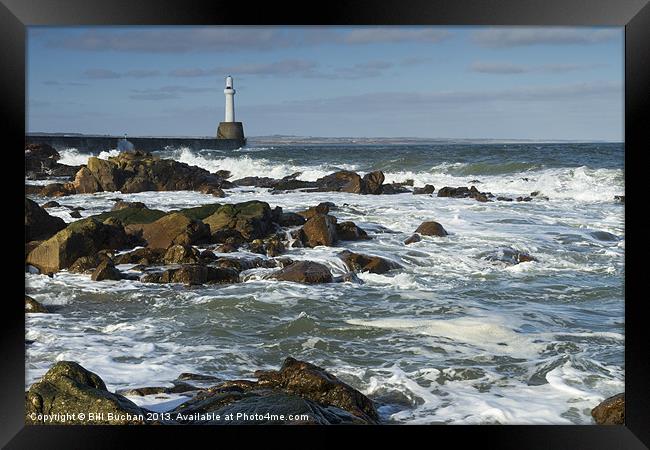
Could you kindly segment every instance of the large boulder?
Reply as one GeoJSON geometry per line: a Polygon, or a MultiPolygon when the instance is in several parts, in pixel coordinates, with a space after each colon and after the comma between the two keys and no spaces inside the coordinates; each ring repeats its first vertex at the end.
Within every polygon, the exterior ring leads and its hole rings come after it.
{"type": "Polygon", "coordinates": [[[339,240],[347,241],[362,240],[366,240],[370,238],[366,232],[362,228],[358,227],[355,223],[350,221],[339,223],[336,224],[336,233],[339,240]]]}
{"type": "Polygon", "coordinates": [[[319,263],[308,261],[297,261],[288,265],[272,275],[271,277],[280,281],[288,281],[311,284],[314,283],[328,283],[333,281],[332,275],[327,267],[319,263]]]}
{"type": "Polygon", "coordinates": [[[93,272],[90,278],[94,281],[113,280],[118,280],[122,279],[120,271],[116,269],[113,262],[109,259],[106,259],[101,262],[93,272]]]}
{"type": "Polygon", "coordinates": [[[47,144],[27,144],[25,147],[25,172],[34,171],[38,172],[50,169],[55,166],[60,157],[59,153],[54,148],[47,144]]]}
{"type": "Polygon", "coordinates": [[[113,425],[142,424],[146,422],[146,411],[123,396],[109,392],[101,378],[73,361],[59,361],[36,383],[31,386],[26,394],[25,409],[25,423],[30,424],[55,424],[59,425],[80,424],[109,424],[113,425]],[[96,419],[90,419],[93,414],[96,419]],[[47,423],[43,418],[47,416],[47,423]]]}
{"type": "Polygon", "coordinates": [[[159,248],[166,249],[174,244],[189,245],[208,242],[210,239],[210,228],[203,222],[191,219],[180,213],[174,213],[165,215],[151,223],[139,224],[131,224],[126,227],[128,232],[136,234],[140,236],[146,241],[149,248],[159,248]]]}
{"type": "Polygon", "coordinates": [[[318,179],[316,181],[319,190],[328,191],[337,191],[355,193],[362,193],[362,178],[356,172],[343,170],[344,171],[339,171],[318,179]]]}
{"type": "Polygon", "coordinates": [[[363,176],[362,183],[362,194],[368,194],[377,195],[382,193],[382,185],[385,178],[383,172],[379,171],[373,171],[363,176]]]}
{"type": "Polygon", "coordinates": [[[602,425],[624,425],[625,421],[625,393],[620,393],[604,400],[598,405],[592,409],[591,414],[597,424],[602,425]]]}
{"type": "Polygon", "coordinates": [[[113,249],[128,248],[132,242],[131,238],[127,236],[122,226],[109,221],[101,222],[93,218],[88,218],[71,223],[49,239],[44,241],[30,252],[26,262],[38,268],[41,272],[48,273],[56,272],[69,266],[82,256],[89,256],[105,249],[113,249]]]}
{"type": "Polygon", "coordinates": [[[303,244],[309,247],[315,247],[320,245],[331,246],[338,241],[336,226],[336,218],[330,215],[316,214],[306,221],[302,228],[303,244]]]}
{"type": "Polygon", "coordinates": [[[144,224],[151,223],[169,214],[160,210],[143,207],[131,204],[129,206],[112,210],[107,212],[92,216],[98,220],[103,221],[109,218],[119,220],[124,226],[135,224],[144,224]]]}
{"type": "Polygon", "coordinates": [[[204,169],[169,159],[161,159],[148,153],[139,151],[127,151],[105,160],[95,157],[89,158],[87,166],[80,169],[75,178],[75,188],[80,192],[113,191],[120,191],[124,193],[132,193],[146,191],[160,191],[193,190],[221,196],[225,195],[221,188],[232,187],[232,184],[219,175],[211,173],[204,169]]]}
{"type": "Polygon", "coordinates": [[[66,227],[64,220],[58,217],[51,216],[35,202],[25,197],[25,236],[26,242],[37,240],[47,239],[59,231],[66,227]]]}
{"type": "Polygon", "coordinates": [[[273,213],[268,203],[255,200],[242,203],[222,205],[214,213],[203,220],[205,224],[210,225],[210,231],[213,235],[222,232],[230,233],[236,232],[240,235],[247,241],[266,237],[269,234],[274,231],[273,218],[273,213]]]}
{"type": "Polygon", "coordinates": [[[426,221],[421,224],[414,232],[419,234],[427,236],[436,236],[443,237],[449,235],[444,228],[440,223],[433,221],[426,221]]]}
{"type": "Polygon", "coordinates": [[[198,263],[200,256],[200,252],[195,248],[189,245],[176,244],[169,247],[166,252],[164,256],[164,262],[167,264],[189,264],[198,263]]]}
{"type": "Polygon", "coordinates": [[[288,356],[279,371],[256,371],[255,375],[258,379],[257,386],[281,389],[289,393],[303,397],[321,404],[335,406],[351,413],[370,422],[378,421],[379,417],[372,401],[361,393],[322,368],[307,362],[300,361],[288,356]]]}
{"type": "Polygon", "coordinates": [[[215,267],[196,264],[188,264],[176,269],[169,269],[159,274],[147,274],[141,280],[142,282],[163,283],[182,283],[186,285],[194,285],[224,283],[234,283],[239,282],[239,274],[237,270],[231,268],[215,267]]]}
{"type": "Polygon", "coordinates": [[[394,269],[397,269],[403,267],[401,265],[392,261],[376,256],[365,255],[352,252],[346,250],[338,254],[338,256],[346,265],[348,269],[357,272],[368,272],[382,274],[394,269]]]}

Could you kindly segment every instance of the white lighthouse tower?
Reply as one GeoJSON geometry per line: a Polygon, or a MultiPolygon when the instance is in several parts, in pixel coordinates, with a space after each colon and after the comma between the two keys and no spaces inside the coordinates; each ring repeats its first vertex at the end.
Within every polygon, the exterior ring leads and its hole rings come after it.
{"type": "Polygon", "coordinates": [[[236,92],[233,86],[233,79],[230,75],[226,77],[226,83],[224,91],[225,97],[225,122],[235,122],[234,103],[234,96],[236,92]]]}
{"type": "Polygon", "coordinates": [[[225,99],[225,117],[224,121],[220,123],[217,129],[217,138],[222,139],[235,140],[239,146],[244,145],[246,141],[244,135],[242,122],[235,122],[234,101],[234,96],[236,92],[233,86],[233,80],[232,76],[228,75],[225,80],[225,87],[224,91],[225,99]]]}

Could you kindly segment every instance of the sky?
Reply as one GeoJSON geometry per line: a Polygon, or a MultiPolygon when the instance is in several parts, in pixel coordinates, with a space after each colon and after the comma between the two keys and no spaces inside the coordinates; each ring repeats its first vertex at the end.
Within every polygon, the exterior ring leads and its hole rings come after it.
{"type": "Polygon", "coordinates": [[[234,76],[236,120],[243,122],[246,136],[283,135],[330,137],[392,137],[623,141],[624,113],[624,31],[622,27],[451,27],[429,26],[299,27],[220,26],[43,27],[28,27],[27,52],[27,132],[68,132],[139,136],[213,136],[224,115],[224,77],[234,76]]]}

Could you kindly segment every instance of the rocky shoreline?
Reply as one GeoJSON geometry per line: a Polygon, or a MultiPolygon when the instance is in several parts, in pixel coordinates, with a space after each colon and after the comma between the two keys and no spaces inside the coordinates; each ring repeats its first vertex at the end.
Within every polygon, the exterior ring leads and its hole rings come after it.
{"type": "MultiPolygon", "coordinates": [[[[258,276],[268,280],[311,284],[322,283],[364,283],[356,274],[363,272],[380,274],[403,269],[403,263],[375,255],[353,252],[343,247],[346,242],[372,240],[374,235],[351,221],[339,221],[333,202],[297,206],[292,212],[259,200],[236,203],[216,203],[169,211],[151,209],[141,202],[116,201],[111,210],[68,223],[49,214],[46,208],[60,204],[51,201],[41,205],[25,197],[25,270],[53,276],[58,271],[89,274],[92,282],[130,280],[145,283],[179,283],[192,286],[246,282],[250,268],[272,269],[258,276]],[[348,272],[336,277],[324,264],[307,260],[293,260],[285,255],[290,248],[312,248],[320,246],[341,247],[337,255],[348,272]],[[227,254],[242,251],[249,252],[246,256],[227,254]]],[[[324,369],[289,357],[278,371],[255,372],[256,380],[217,381],[206,389],[178,379],[173,388],[143,387],[130,393],[186,393],[189,399],[160,420],[119,393],[109,393],[100,377],[73,362],[59,361],[26,393],[27,423],[47,423],[37,417],[69,413],[89,412],[89,404],[116,419],[93,423],[128,424],[173,423],[250,423],[236,420],[216,420],[213,415],[250,414],[263,410],[279,416],[305,413],[308,420],[256,420],[251,423],[376,424],[380,420],[374,402],[324,369]]],[[[68,182],[26,186],[26,195],[52,197],[101,192],[195,191],[223,198],[227,189],[240,186],[264,187],[276,194],[297,189],[306,192],[343,192],[364,195],[387,195],[405,193],[476,200],[477,202],[548,201],[539,191],[513,198],[499,197],[471,186],[435,188],[432,184],[415,188],[412,181],[386,184],[381,170],[361,175],[351,171],[339,171],[313,181],[298,180],[299,173],[280,179],[264,177],[249,177],[231,181],[228,171],[213,172],[139,151],[121,153],[106,160],[91,157],[87,165],[75,167],[58,164],[59,154],[50,146],[26,146],[26,179],[68,178],[68,182]]],[[[504,245],[479,256],[496,264],[542,263],[535,256],[504,245]]],[[[425,239],[444,239],[454,232],[432,218],[421,223],[403,242],[407,246],[425,239]]],[[[596,423],[623,423],[621,398],[607,400],[591,411],[596,423]]],[[[47,308],[26,295],[26,313],[47,313],[47,308]]],[[[65,419],[57,423],[89,423],[65,419]]],[[[624,196],[615,200],[624,203],[624,196]]]]}

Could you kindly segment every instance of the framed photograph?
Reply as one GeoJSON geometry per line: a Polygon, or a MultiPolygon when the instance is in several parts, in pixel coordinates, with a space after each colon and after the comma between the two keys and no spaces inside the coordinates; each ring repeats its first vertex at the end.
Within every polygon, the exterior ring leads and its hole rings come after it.
{"type": "Polygon", "coordinates": [[[307,438],[334,430],[350,433],[433,433],[464,444],[472,438],[499,448],[648,448],[648,341],[637,274],[640,236],[626,214],[626,198],[638,191],[648,98],[650,8],[645,1],[597,2],[471,1],[349,4],[306,13],[286,5],[255,6],[217,2],[144,1],[139,4],[4,0],[0,7],[7,149],[24,146],[24,173],[10,169],[25,187],[24,312],[11,300],[12,325],[4,329],[2,443],[9,448],[71,448],[116,448],[141,433],[235,436],[244,427],[251,438],[289,429],[307,438]]]}

